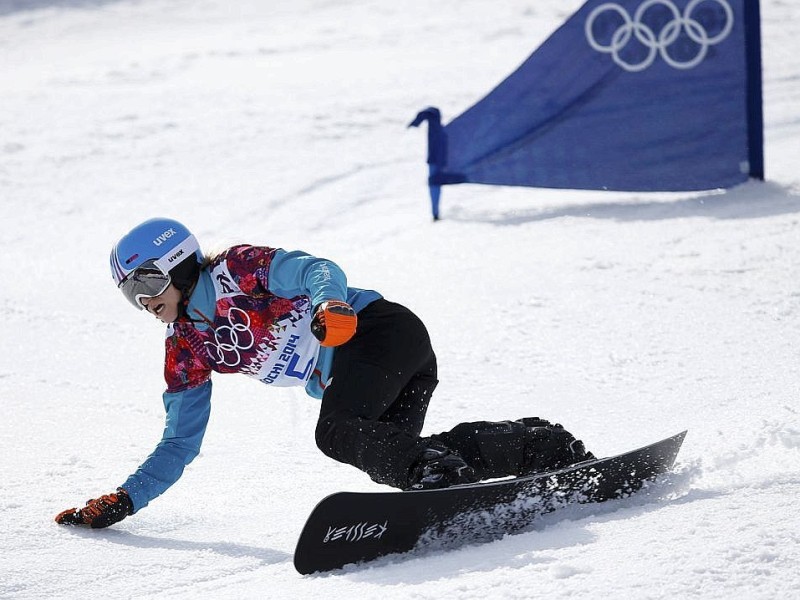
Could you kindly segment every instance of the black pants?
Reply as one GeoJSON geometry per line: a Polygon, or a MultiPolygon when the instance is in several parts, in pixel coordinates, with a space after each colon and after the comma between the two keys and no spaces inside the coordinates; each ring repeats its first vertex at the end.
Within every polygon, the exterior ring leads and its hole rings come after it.
{"type": "Polygon", "coordinates": [[[336,349],[332,369],[332,379],[323,396],[316,432],[316,444],[325,454],[338,461],[356,466],[378,482],[401,488],[410,486],[410,471],[416,459],[433,439],[461,455],[481,479],[519,473],[524,461],[524,426],[516,421],[461,423],[449,431],[422,439],[420,435],[432,393],[437,384],[437,363],[426,328],[417,316],[403,306],[381,299],[370,304],[359,313],[357,332],[350,341],[336,349]]]}
{"type": "Polygon", "coordinates": [[[327,455],[338,461],[351,464],[364,471],[375,481],[402,488],[408,487],[409,468],[428,442],[419,437],[432,393],[438,382],[436,358],[425,326],[416,315],[401,305],[380,298],[366,307],[358,314],[358,327],[354,337],[335,351],[330,384],[324,392],[316,434],[317,445],[327,455]]]}

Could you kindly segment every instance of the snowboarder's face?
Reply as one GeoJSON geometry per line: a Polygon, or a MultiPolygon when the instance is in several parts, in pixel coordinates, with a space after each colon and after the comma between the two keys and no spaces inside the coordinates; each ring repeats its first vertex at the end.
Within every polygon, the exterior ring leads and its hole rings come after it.
{"type": "Polygon", "coordinates": [[[164,292],[158,296],[147,298],[142,298],[141,302],[147,311],[155,316],[164,323],[171,323],[175,321],[180,313],[178,309],[181,298],[181,293],[174,285],[170,284],[164,292]]]}

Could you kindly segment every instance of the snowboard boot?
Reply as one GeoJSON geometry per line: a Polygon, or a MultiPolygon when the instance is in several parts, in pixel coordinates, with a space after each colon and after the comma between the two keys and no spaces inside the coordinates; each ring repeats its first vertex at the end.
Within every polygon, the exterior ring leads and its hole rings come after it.
{"type": "Polygon", "coordinates": [[[540,472],[558,469],[581,462],[594,459],[594,455],[586,450],[582,441],[577,439],[560,425],[535,417],[517,420],[527,427],[523,450],[523,459],[519,475],[527,475],[540,472]]]}
{"type": "Polygon", "coordinates": [[[473,469],[459,456],[442,444],[432,441],[419,455],[410,472],[410,484],[407,490],[422,490],[446,488],[452,485],[474,483],[478,480],[473,469]]]}

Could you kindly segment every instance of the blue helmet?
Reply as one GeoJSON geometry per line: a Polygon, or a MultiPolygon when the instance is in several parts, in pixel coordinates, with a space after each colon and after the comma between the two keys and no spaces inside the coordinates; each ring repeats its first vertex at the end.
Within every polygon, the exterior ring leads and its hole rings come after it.
{"type": "Polygon", "coordinates": [[[131,303],[139,309],[144,308],[140,301],[144,298],[156,296],[164,292],[171,283],[175,284],[185,296],[197,278],[203,257],[196,239],[186,227],[177,221],[164,218],[154,218],[140,224],[120,239],[111,251],[110,262],[112,276],[117,286],[131,303]]]}

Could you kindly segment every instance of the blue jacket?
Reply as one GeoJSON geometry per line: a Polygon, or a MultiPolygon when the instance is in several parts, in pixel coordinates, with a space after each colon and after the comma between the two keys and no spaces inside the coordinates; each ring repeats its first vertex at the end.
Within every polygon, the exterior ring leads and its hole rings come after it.
{"type": "Polygon", "coordinates": [[[358,312],[381,296],[375,291],[347,287],[345,275],[335,263],[300,252],[242,245],[228,249],[203,268],[186,310],[186,316],[167,327],[165,370],[167,389],[163,395],[166,423],[162,438],[153,452],[121,486],[129,493],[135,513],[175,483],[187,465],[198,455],[210,413],[211,372],[246,374],[272,386],[303,385],[311,397],[321,398],[329,379],[335,349],[321,347],[310,331],[311,312],[320,302],[333,299],[346,301],[358,312]]]}

